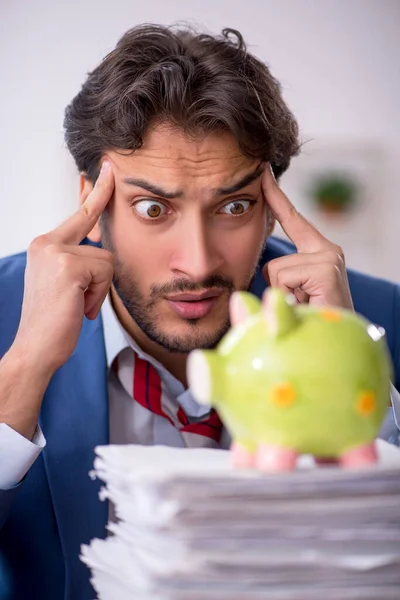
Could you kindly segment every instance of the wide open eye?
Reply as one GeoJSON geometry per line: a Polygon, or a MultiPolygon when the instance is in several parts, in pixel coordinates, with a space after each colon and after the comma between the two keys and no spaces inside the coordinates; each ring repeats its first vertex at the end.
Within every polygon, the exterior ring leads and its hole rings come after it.
{"type": "Polygon", "coordinates": [[[233,216],[239,216],[243,215],[248,212],[253,203],[249,200],[236,200],[230,202],[222,207],[219,212],[233,216]]]}
{"type": "Polygon", "coordinates": [[[160,202],[153,200],[140,200],[133,205],[134,210],[138,213],[140,217],[150,220],[154,220],[161,217],[166,213],[167,209],[165,205],[160,202]]]}

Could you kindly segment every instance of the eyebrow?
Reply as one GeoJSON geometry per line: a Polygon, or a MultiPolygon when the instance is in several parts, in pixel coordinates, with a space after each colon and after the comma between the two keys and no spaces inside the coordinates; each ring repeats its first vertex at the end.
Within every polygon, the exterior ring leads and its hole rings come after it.
{"type": "Polygon", "coordinates": [[[246,175],[240,180],[231,186],[224,188],[219,188],[216,193],[221,196],[225,195],[229,195],[237,192],[246,187],[251,183],[260,177],[264,170],[264,165],[260,164],[253,172],[246,175]]]}
{"type": "Polygon", "coordinates": [[[183,196],[183,191],[175,192],[168,192],[164,190],[160,187],[150,182],[148,182],[142,179],[126,178],[121,181],[128,185],[135,186],[145,190],[157,196],[162,197],[166,199],[172,199],[179,198],[183,196]]]}
{"type": "MultiPolygon", "coordinates": [[[[132,186],[138,187],[147,191],[157,196],[167,199],[173,199],[180,198],[184,195],[182,191],[171,192],[164,190],[160,187],[152,183],[142,179],[138,179],[129,177],[122,180],[123,183],[132,186]]],[[[215,191],[216,195],[223,196],[235,193],[241,190],[260,177],[264,170],[263,164],[259,164],[254,171],[246,175],[240,180],[231,186],[223,188],[219,188],[215,191]]]]}

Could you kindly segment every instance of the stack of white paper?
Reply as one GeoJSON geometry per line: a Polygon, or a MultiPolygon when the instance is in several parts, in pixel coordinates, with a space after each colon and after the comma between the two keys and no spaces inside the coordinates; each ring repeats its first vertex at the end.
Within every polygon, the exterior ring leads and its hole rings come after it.
{"type": "Polygon", "coordinates": [[[379,442],[380,461],[376,467],[360,470],[342,470],[336,467],[315,468],[311,459],[305,457],[296,473],[265,476],[255,472],[234,470],[230,465],[229,453],[210,449],[176,449],[163,447],[111,446],[96,448],[95,474],[107,484],[102,494],[114,504],[118,522],[109,524],[110,535],[105,541],[97,540],[82,548],[82,559],[91,568],[93,584],[101,600],[348,600],[400,600],[400,450],[383,442],[379,442]]]}

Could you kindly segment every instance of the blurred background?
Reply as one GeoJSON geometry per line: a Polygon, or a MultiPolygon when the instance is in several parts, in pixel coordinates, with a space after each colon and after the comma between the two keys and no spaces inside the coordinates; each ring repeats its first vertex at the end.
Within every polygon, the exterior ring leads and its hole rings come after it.
{"type": "Polygon", "coordinates": [[[182,20],[201,25],[214,33],[225,27],[237,28],[242,32],[252,52],[265,61],[282,84],[285,98],[299,121],[304,144],[301,153],[282,180],[282,186],[299,209],[329,237],[344,248],[349,266],[400,282],[400,0],[184,0],[112,0],[72,0],[61,2],[46,0],[0,0],[0,128],[1,134],[0,157],[0,256],[24,250],[33,237],[54,227],[78,206],[78,177],[75,167],[64,146],[62,126],[64,109],[79,89],[88,71],[94,68],[127,29],[142,22],[171,23],[182,20]]]}

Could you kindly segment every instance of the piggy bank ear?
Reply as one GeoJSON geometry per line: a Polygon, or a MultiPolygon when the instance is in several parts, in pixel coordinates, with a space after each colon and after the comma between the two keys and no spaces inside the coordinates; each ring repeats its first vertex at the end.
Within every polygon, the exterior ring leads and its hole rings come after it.
{"type": "Polygon", "coordinates": [[[230,299],[230,308],[229,306],[231,325],[234,326],[241,322],[251,315],[260,313],[261,307],[261,303],[257,297],[250,293],[246,292],[234,292],[230,299]]]}
{"type": "Polygon", "coordinates": [[[278,337],[284,335],[292,330],[297,326],[298,318],[295,311],[296,299],[292,294],[285,294],[280,290],[276,288],[269,288],[263,293],[262,306],[263,314],[268,327],[268,331],[271,336],[278,337]]]}

